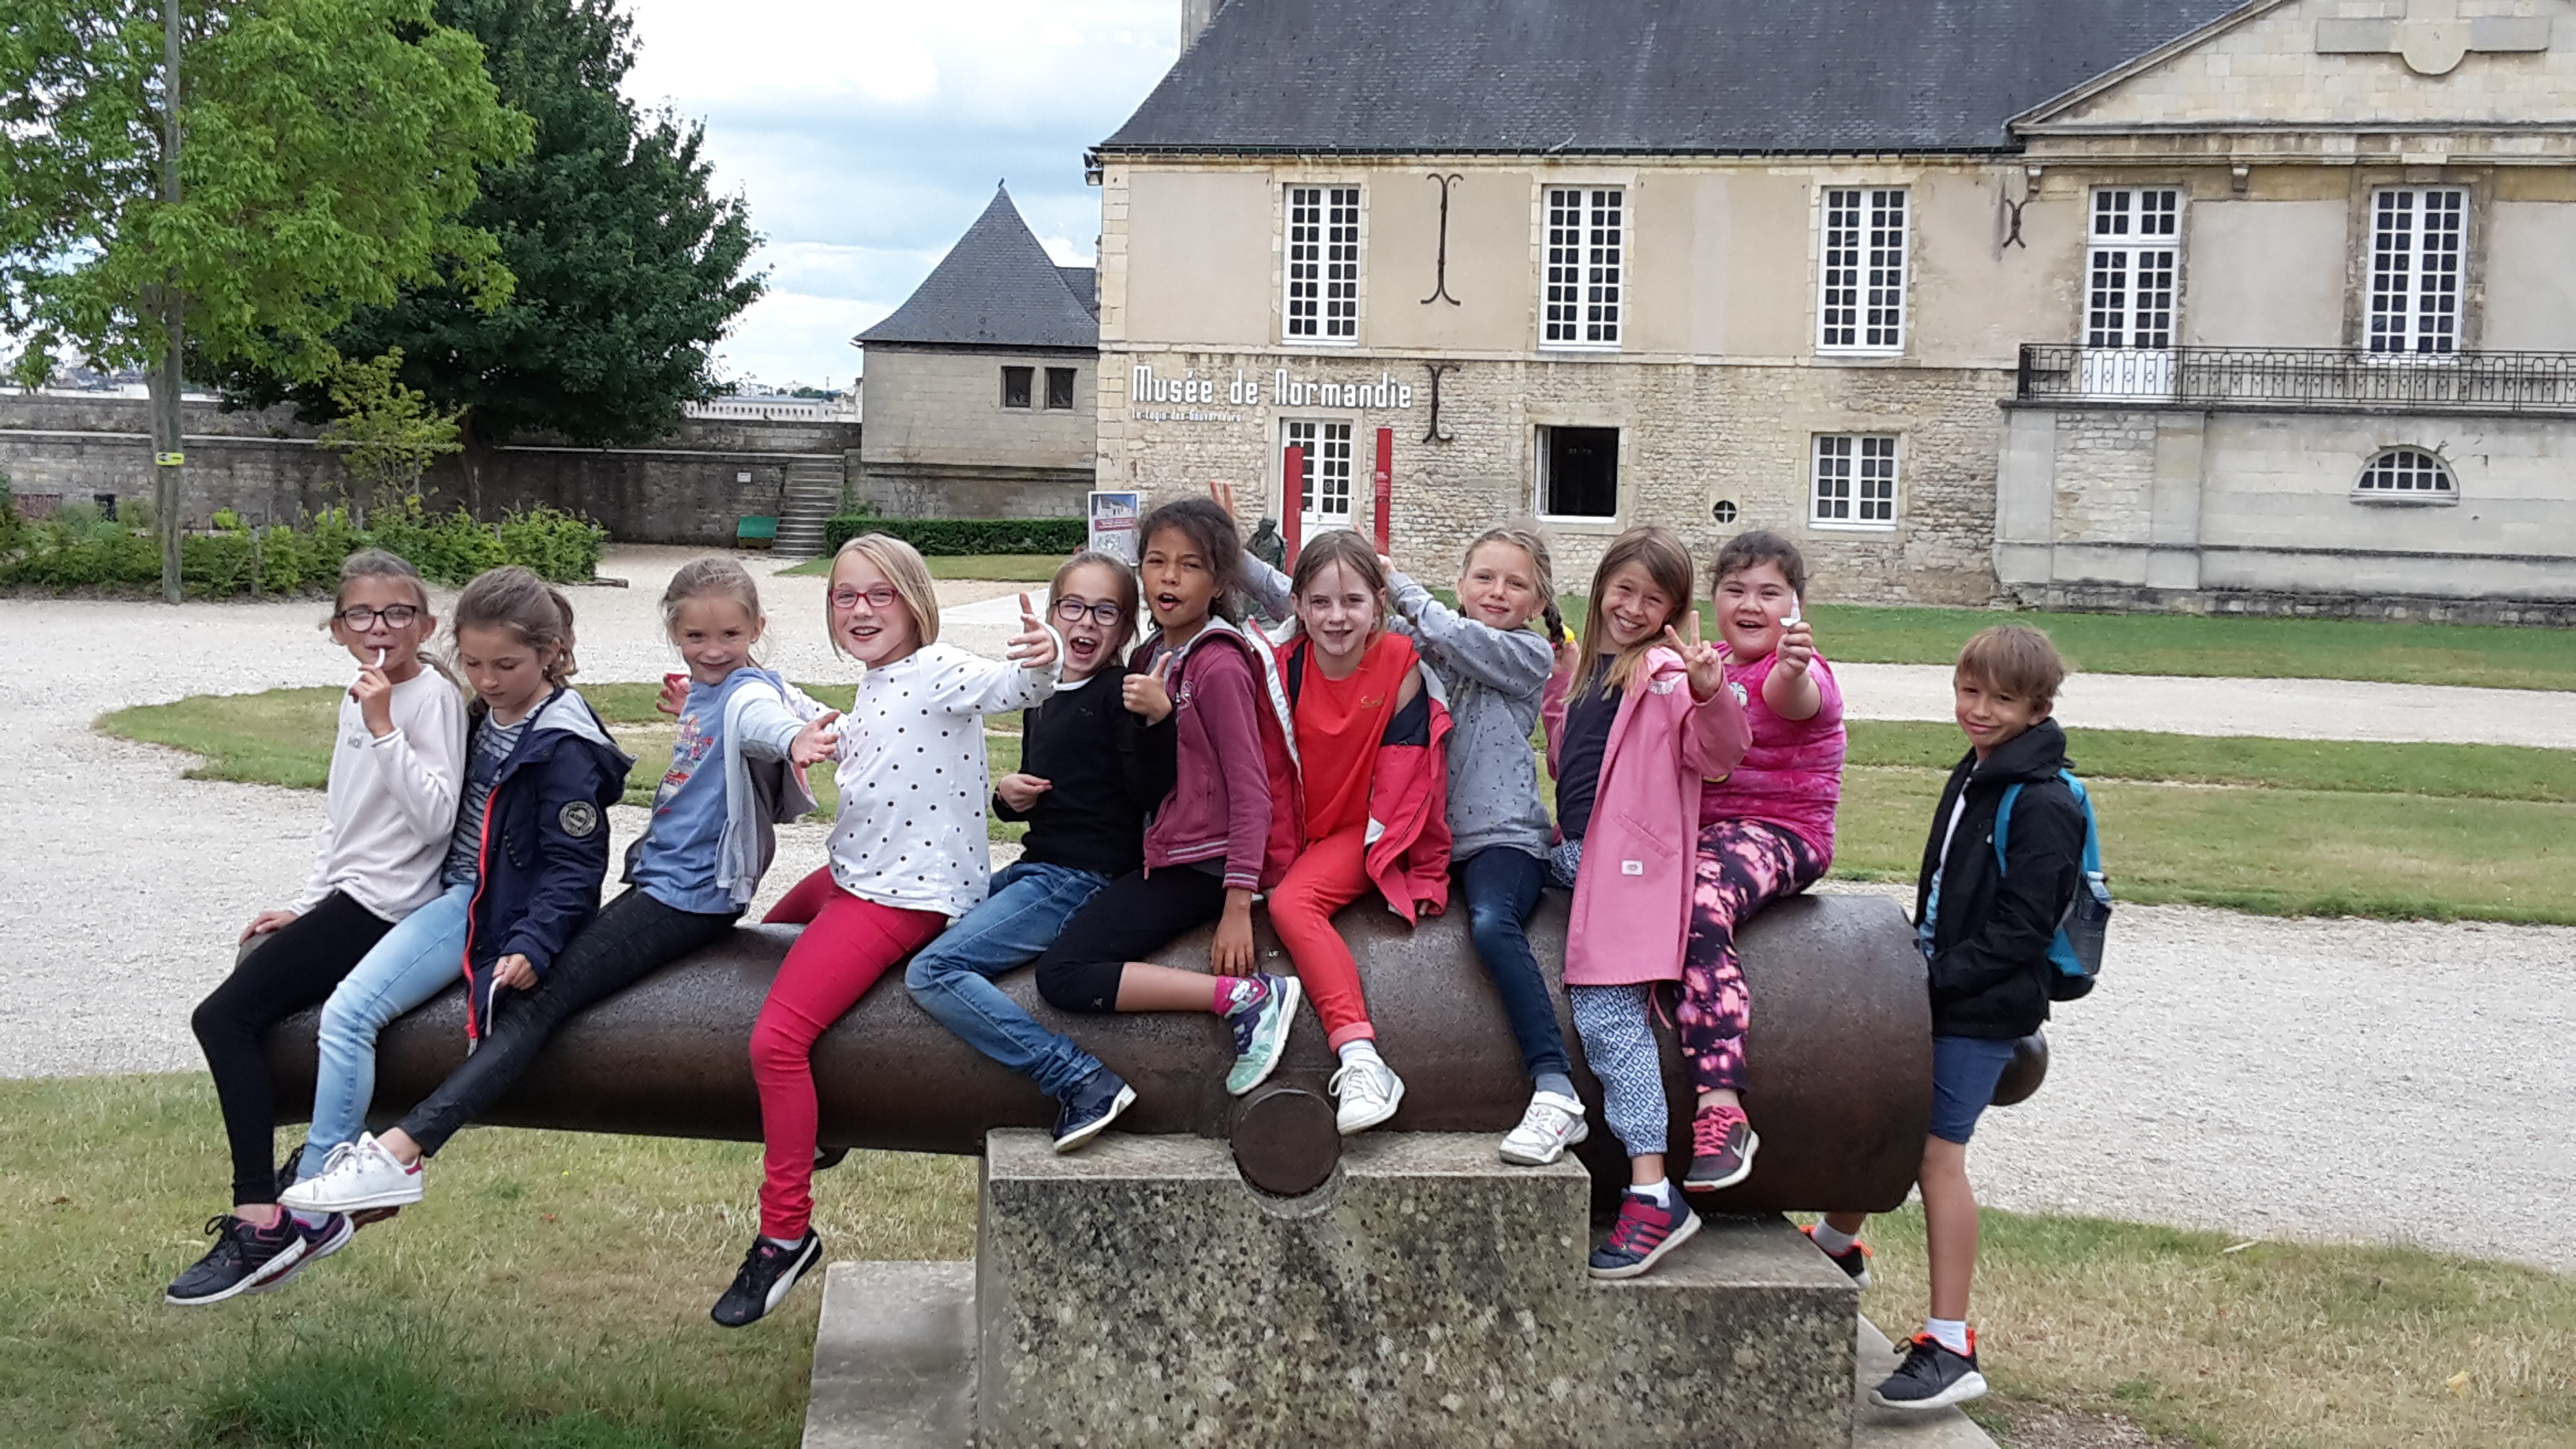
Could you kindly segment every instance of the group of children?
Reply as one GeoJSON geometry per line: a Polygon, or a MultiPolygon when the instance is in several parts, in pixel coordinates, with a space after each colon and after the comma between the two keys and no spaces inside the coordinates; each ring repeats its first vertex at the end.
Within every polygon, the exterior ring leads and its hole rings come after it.
{"type": "MultiPolygon", "coordinates": [[[[1758,529],[1728,540],[1713,562],[1708,640],[1687,549],[1663,528],[1631,528],[1603,552],[1579,636],[1558,619],[1548,545],[1529,527],[1492,528],[1468,547],[1450,607],[1345,530],[1311,538],[1286,575],[1245,554],[1232,516],[1209,499],[1180,499],[1141,520],[1137,566],[1094,552],[1067,560],[998,663],[942,643],[936,590],[918,553],[882,534],[851,539],[832,564],[825,621],[835,647],[865,667],[846,718],[755,662],[766,622],[750,575],[722,557],[682,567],[661,601],[685,673],[665,682],[676,746],[616,898],[601,907],[611,805],[632,764],[575,689],[571,606],[521,569],[486,572],[457,598],[449,639],[470,703],[425,649],[439,622],[409,565],[372,551],[347,560],[328,628],[361,666],[341,705],[324,825],[303,896],[250,922],[240,965],[195,1013],[232,1142],[235,1207],[207,1224],[216,1244],[166,1295],[184,1305],[273,1290],[423,1193],[424,1161],[500,1097],[571,1015],[721,937],[742,916],[774,854],[773,826],[812,809],[804,767],[833,760],[841,803],[824,866],[792,888],[765,919],[801,925],[749,1041],[765,1136],[759,1233],[711,1316],[731,1327],[765,1316],[822,1257],[809,1188],[818,1150],[812,1046],[887,970],[956,1035],[1057,1099],[1056,1150],[1078,1149],[1137,1100],[1115,1071],[1020,1008],[994,978],[1033,962],[1038,993],[1062,1012],[1207,1011],[1231,1032],[1230,1093],[1249,1093],[1270,1075],[1308,998],[1340,1063],[1330,1082],[1345,1135],[1396,1116],[1405,1084],[1379,1048],[1359,972],[1332,916],[1372,893],[1404,920],[1445,909],[1454,882],[1534,1088],[1501,1159],[1544,1166],[1590,1131],[1528,921],[1549,884],[1572,891],[1563,973],[1569,1009],[1632,1178],[1593,1274],[1643,1274],[1700,1227],[1681,1193],[1742,1183],[1760,1147],[1744,1106],[1748,1001],[1733,934],[1763,904],[1812,885],[1830,866],[1844,746],[1841,693],[1804,617],[1805,564],[1789,539],[1758,529]],[[461,975],[468,984],[466,1061],[391,1130],[365,1132],[378,1032],[461,975]],[[264,1031],[319,1002],[320,1068],[307,1142],[274,1170],[264,1031]],[[1695,1090],[1688,1164],[1677,1187],[1654,1017],[1668,1002],[1695,1090]],[[1024,710],[1020,769],[988,784],[981,716],[1024,710]],[[1029,824],[1021,858],[989,871],[986,810],[1029,824]],[[1210,924],[1209,972],[1145,959],[1210,924]],[[1261,899],[1292,972],[1258,969],[1251,926],[1261,899]],[[1557,805],[1551,820],[1530,739],[1542,722],[1557,805]]],[[[2057,665],[2043,635],[2009,628],[1982,633],[1961,658],[1959,716],[1973,747],[1945,796],[1919,913],[1936,1008],[1938,1101],[1922,1182],[1935,1252],[1933,1320],[1881,1394],[1897,1405],[1949,1404],[1984,1390],[1962,1319],[1976,1232],[1963,1146],[2011,1045],[2047,1012],[2021,936],[2074,887],[2049,877],[2065,826],[2046,791],[2064,743],[2046,717],[2057,665]],[[2035,789],[2001,871],[1972,844],[1993,810],[1989,756],[2035,789]]],[[[1832,1260],[1866,1283],[1856,1217],[1810,1229],[1832,1260]]]]}

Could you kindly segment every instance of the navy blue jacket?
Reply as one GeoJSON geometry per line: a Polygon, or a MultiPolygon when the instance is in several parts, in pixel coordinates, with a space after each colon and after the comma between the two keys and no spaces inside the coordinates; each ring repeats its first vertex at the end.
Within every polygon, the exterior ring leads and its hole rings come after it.
{"type": "Polygon", "coordinates": [[[538,706],[512,754],[502,763],[487,803],[479,852],[478,884],[470,908],[464,965],[468,985],[468,1034],[479,1038],[489,1024],[499,990],[494,965],[503,955],[523,955],[542,978],[563,948],[597,915],[610,852],[609,806],[621,799],[633,759],[620,749],[582,695],[564,685],[538,706]]]}
{"type": "Polygon", "coordinates": [[[2044,719],[1979,762],[1971,749],[1954,768],[1933,817],[1918,884],[1917,921],[1923,919],[1935,870],[1941,870],[1941,893],[1927,955],[1934,1035],[2010,1040],[2035,1032],[2050,1014],[2048,950],[2081,876],[2085,817],[2058,772],[2067,766],[2064,734],[2053,719],[2044,719]],[[1997,872],[1992,831],[2002,794],[2011,783],[2023,784],[2009,825],[2004,870],[1997,872]],[[1950,814],[1964,791],[1967,804],[1955,832],[1948,832],[1950,814]],[[1946,860],[1940,854],[1945,832],[1951,837],[1946,860]]]}

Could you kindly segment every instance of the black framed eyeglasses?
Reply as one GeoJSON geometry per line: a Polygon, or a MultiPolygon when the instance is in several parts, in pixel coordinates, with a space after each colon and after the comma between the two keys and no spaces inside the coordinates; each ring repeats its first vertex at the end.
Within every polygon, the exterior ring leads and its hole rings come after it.
{"type": "Polygon", "coordinates": [[[1087,615],[1102,628],[1116,628],[1124,618],[1124,609],[1117,602],[1107,601],[1088,603],[1076,597],[1066,597],[1055,602],[1053,611],[1059,620],[1068,624],[1078,623],[1087,615]]]}
{"type": "Polygon", "coordinates": [[[890,585],[879,585],[863,590],[852,588],[842,588],[832,592],[829,600],[832,607],[841,610],[855,609],[863,598],[873,609],[888,609],[899,599],[898,591],[890,585]]]}
{"type": "Polygon", "coordinates": [[[368,631],[380,618],[389,628],[398,630],[410,626],[419,616],[422,610],[412,605],[395,605],[378,608],[362,605],[342,609],[334,617],[349,629],[359,632],[368,631]]]}

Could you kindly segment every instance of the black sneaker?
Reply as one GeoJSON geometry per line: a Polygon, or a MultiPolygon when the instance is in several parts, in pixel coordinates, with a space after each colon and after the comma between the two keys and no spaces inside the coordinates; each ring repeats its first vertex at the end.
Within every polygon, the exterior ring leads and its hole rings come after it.
{"type": "Polygon", "coordinates": [[[305,1227],[289,1213],[287,1219],[305,1239],[306,1251],[285,1269],[244,1290],[245,1294],[263,1294],[280,1288],[319,1261],[345,1247],[354,1235],[357,1224],[350,1215],[331,1214],[318,1226],[305,1227]]]}
{"type": "Polygon", "coordinates": [[[823,1247],[818,1233],[809,1228],[803,1239],[793,1247],[781,1248],[765,1239],[756,1239],[733,1282],[710,1311],[713,1322],[726,1327],[744,1327],[774,1310],[808,1269],[818,1262],[823,1247]]]}
{"type": "Polygon", "coordinates": [[[164,1302],[182,1307],[216,1303],[255,1290],[268,1281],[291,1272],[310,1246],[291,1218],[282,1213],[277,1227],[263,1230],[242,1219],[224,1213],[208,1220],[203,1231],[216,1237],[215,1246],[167,1287],[164,1302]]]}
{"type": "MultiPolygon", "coordinates": [[[[1825,1253],[1829,1260],[1842,1269],[1858,1288],[1865,1290],[1872,1286],[1868,1263],[1872,1253],[1865,1243],[1855,1239],[1841,1254],[1825,1253]]],[[[1815,1233],[1814,1225],[1801,1226],[1800,1231],[1812,1240],[1815,1233]]]]}
{"type": "Polygon", "coordinates": [[[1989,1388],[1976,1363],[1974,1332],[1970,1330],[1969,1351],[1965,1356],[1950,1351],[1927,1333],[1916,1334],[1895,1373],[1871,1391],[1870,1401],[1880,1407],[1912,1411],[1928,1411],[1952,1406],[1985,1396],[1989,1388]]]}
{"type": "Polygon", "coordinates": [[[1053,1129],[1053,1151],[1059,1154],[1071,1152],[1100,1133],[1137,1099],[1133,1088],[1104,1066],[1073,1087],[1061,1100],[1060,1112],[1053,1129]]]}

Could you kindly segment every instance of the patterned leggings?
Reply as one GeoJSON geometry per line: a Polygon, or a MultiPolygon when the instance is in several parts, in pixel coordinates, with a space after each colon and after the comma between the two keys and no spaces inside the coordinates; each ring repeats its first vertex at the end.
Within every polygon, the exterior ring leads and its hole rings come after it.
{"type": "Polygon", "coordinates": [[[1662,1055],[1652,1024],[1654,982],[1616,985],[1569,987],[1568,998],[1588,1067],[1604,1091],[1604,1120],[1632,1158],[1667,1152],[1671,1123],[1662,1073],[1662,1055]]]}
{"type": "Polygon", "coordinates": [[[1705,826],[1700,832],[1692,897],[1692,922],[1685,955],[1681,1000],[1675,1020],[1682,1053],[1697,1091],[1743,1090],[1745,1083],[1744,1039],[1749,1025],[1749,1003],[1734,939],[1736,927],[1772,900],[1804,890],[1823,874],[1824,864],[1801,836],[1783,828],[1747,820],[1727,819],[1705,826]]]}

